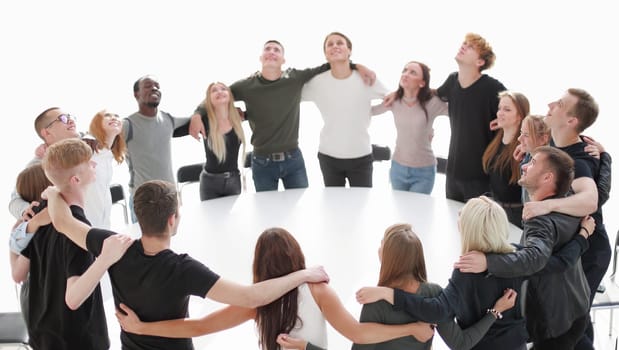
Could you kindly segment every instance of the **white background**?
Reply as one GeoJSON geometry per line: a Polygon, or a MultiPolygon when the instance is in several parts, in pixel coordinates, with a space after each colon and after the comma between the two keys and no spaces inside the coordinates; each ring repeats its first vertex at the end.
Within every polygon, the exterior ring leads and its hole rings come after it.
{"type": "MultiPolygon", "coordinates": [[[[322,42],[330,31],[341,31],[353,41],[352,59],[373,69],[387,87],[395,90],[403,65],[410,60],[425,61],[432,69],[431,87],[438,87],[449,73],[457,69],[454,57],[466,32],[478,32],[489,40],[497,55],[496,66],[486,73],[499,79],[507,88],[522,92],[530,98],[532,113],[546,114],[547,103],[557,98],[570,86],[587,89],[599,102],[601,111],[598,122],[585,133],[602,141],[614,157],[619,157],[613,119],[619,116],[616,99],[616,48],[618,31],[616,11],[611,11],[612,2],[552,1],[381,1],[372,3],[355,1],[112,1],[101,2],[77,1],[37,1],[3,2],[0,7],[0,105],[4,113],[1,143],[5,164],[0,176],[0,197],[8,201],[17,174],[32,157],[39,140],[33,130],[33,119],[46,107],[59,106],[78,117],[78,129],[86,130],[92,116],[100,109],[107,108],[125,117],[138,109],[132,91],[133,81],[145,74],[155,74],[160,80],[163,96],[160,108],[178,116],[189,116],[210,82],[219,81],[229,84],[259,69],[258,58],[265,40],[278,39],[286,48],[287,67],[306,68],[323,63],[322,42]]],[[[321,121],[313,105],[303,104],[300,141],[306,158],[311,186],[322,186],[315,155],[321,121]]],[[[174,141],[174,166],[203,161],[203,147],[192,138],[174,141]]],[[[383,116],[374,120],[371,128],[372,142],[394,146],[394,132],[391,117],[383,116]]],[[[436,151],[446,156],[449,134],[445,118],[437,120],[436,151]]],[[[618,227],[615,217],[617,205],[614,197],[604,209],[611,240],[618,227]]],[[[12,291],[6,262],[0,272],[1,295],[12,291]]],[[[13,221],[6,210],[0,210],[0,217],[7,233],[13,221]]],[[[125,166],[117,168],[115,178],[126,186],[125,166]]],[[[387,187],[387,178],[381,175],[374,178],[375,187],[387,187]]],[[[5,309],[5,297],[0,308],[5,309]]]]}

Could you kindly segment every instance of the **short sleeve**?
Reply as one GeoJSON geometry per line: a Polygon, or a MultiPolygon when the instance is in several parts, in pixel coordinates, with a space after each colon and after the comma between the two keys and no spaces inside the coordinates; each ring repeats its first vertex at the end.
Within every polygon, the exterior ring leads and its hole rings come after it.
{"type": "Polygon", "coordinates": [[[185,254],[183,256],[183,278],[182,283],[184,283],[189,294],[204,298],[209,291],[218,280],[219,280],[220,276],[212,271],[203,264],[185,254]]]}
{"type": "Polygon", "coordinates": [[[89,252],[96,256],[100,256],[103,245],[104,240],[109,237],[117,233],[110,231],[96,228],[92,228],[88,233],[86,237],[86,245],[89,252]]]}

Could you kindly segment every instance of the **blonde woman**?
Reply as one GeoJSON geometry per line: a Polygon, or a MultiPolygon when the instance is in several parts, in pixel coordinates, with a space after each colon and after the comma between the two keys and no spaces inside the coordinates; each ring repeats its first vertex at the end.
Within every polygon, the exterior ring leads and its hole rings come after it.
{"type": "Polygon", "coordinates": [[[220,82],[214,82],[207,87],[206,98],[202,104],[205,108],[206,114],[200,114],[207,136],[203,139],[206,158],[203,170],[200,176],[200,197],[201,201],[232,195],[237,195],[241,193],[241,182],[238,161],[239,150],[242,143],[244,155],[245,141],[244,133],[241,124],[241,117],[238,111],[234,106],[234,99],[229,87],[220,82]]]}
{"type": "MultiPolygon", "coordinates": [[[[524,278],[498,278],[481,273],[473,274],[463,273],[455,269],[447,287],[437,297],[427,297],[413,293],[401,287],[365,287],[358,291],[357,300],[364,304],[383,299],[394,306],[394,310],[401,310],[425,322],[436,323],[450,321],[455,317],[460,327],[466,329],[488,314],[492,315],[496,320],[485,335],[472,349],[526,349],[527,333],[519,302],[516,300],[515,307],[506,311],[497,308],[495,301],[505,294],[510,298],[517,298],[524,278]]],[[[497,254],[513,252],[515,248],[507,241],[509,234],[509,224],[504,210],[495,202],[485,196],[469,199],[461,210],[458,224],[462,240],[462,254],[473,250],[497,254]]]]}
{"type": "Polygon", "coordinates": [[[93,154],[92,159],[96,164],[96,181],[87,189],[84,206],[84,212],[86,217],[90,222],[93,227],[109,229],[111,226],[111,215],[112,201],[110,189],[113,173],[113,164],[115,160],[119,164],[124,161],[126,152],[126,144],[122,134],[122,124],[118,114],[105,110],[100,110],[92,119],[89,128],[89,133],[96,141],[93,146],[93,154]]]}

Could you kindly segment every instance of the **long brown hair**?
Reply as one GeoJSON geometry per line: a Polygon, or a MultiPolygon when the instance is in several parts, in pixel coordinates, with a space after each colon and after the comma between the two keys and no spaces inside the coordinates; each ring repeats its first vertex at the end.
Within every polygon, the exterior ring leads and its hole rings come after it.
{"type": "Polygon", "coordinates": [[[48,180],[40,163],[28,167],[20,172],[17,178],[16,185],[16,191],[21,197],[21,198],[27,202],[37,201],[41,198],[41,194],[47,187],[53,184],[48,180]]]}
{"type": "Polygon", "coordinates": [[[209,126],[208,137],[207,141],[210,148],[216,156],[220,163],[224,162],[226,158],[226,147],[223,135],[219,133],[218,126],[218,121],[215,113],[215,109],[211,101],[211,88],[215,85],[221,85],[227,90],[229,95],[228,110],[229,119],[233,129],[243,146],[243,158],[244,160],[245,148],[245,139],[243,130],[241,124],[241,119],[238,111],[234,105],[234,97],[229,87],[221,82],[213,82],[208,86],[205,99],[203,103],[206,109],[209,126]]]}
{"type": "MultiPolygon", "coordinates": [[[[265,230],[259,237],[255,248],[253,270],[254,283],[283,276],[295,271],[305,269],[305,260],[299,244],[291,234],[284,229],[275,227],[265,230]]],[[[256,322],[259,332],[259,344],[263,350],[279,349],[276,339],[279,333],[289,333],[296,324],[298,307],[297,302],[299,289],[295,288],[271,303],[257,308],[256,315],[256,322]]]]}
{"type": "Polygon", "coordinates": [[[108,145],[105,143],[107,138],[105,130],[103,128],[103,120],[105,115],[109,113],[107,110],[102,110],[97,112],[91,121],[89,128],[89,132],[97,141],[99,146],[96,151],[102,148],[101,145],[109,148],[114,156],[114,158],[118,163],[122,163],[125,157],[126,151],[126,143],[124,139],[122,131],[114,138],[112,145],[108,145]]]}
{"type": "MultiPolygon", "coordinates": [[[[516,184],[520,176],[520,163],[513,158],[513,154],[519,142],[517,136],[513,137],[509,144],[504,147],[501,152],[497,154],[505,131],[501,128],[487,147],[482,157],[482,163],[484,172],[489,173],[492,171],[502,173],[510,172],[509,184],[516,184]]],[[[517,92],[504,91],[499,94],[499,99],[506,97],[510,98],[514,104],[521,123],[524,118],[529,114],[529,102],[525,95],[517,92]]]]}
{"type": "Polygon", "coordinates": [[[383,239],[381,264],[378,285],[395,288],[402,287],[406,284],[411,277],[420,282],[427,282],[427,275],[422,244],[417,235],[413,232],[410,224],[396,224],[387,228],[383,239]]]}
{"type": "MultiPolygon", "coordinates": [[[[406,65],[413,63],[417,64],[421,67],[423,81],[425,82],[425,85],[419,89],[416,97],[419,104],[424,112],[426,118],[426,122],[428,122],[429,118],[427,110],[427,104],[431,99],[434,96],[430,87],[430,68],[425,64],[421,62],[415,61],[409,61],[406,65]]],[[[404,95],[404,91],[403,86],[399,85],[396,91],[396,99],[401,100],[404,95]]]]}

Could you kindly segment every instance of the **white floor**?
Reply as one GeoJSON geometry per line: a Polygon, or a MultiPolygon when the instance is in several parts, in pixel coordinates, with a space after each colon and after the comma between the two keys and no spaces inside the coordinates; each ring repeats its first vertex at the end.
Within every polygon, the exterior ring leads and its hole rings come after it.
{"type": "MultiPolygon", "coordinates": [[[[253,322],[248,322],[236,328],[217,334],[196,338],[194,342],[197,349],[230,349],[230,338],[235,340],[234,348],[243,347],[241,348],[257,349],[257,343],[253,322]]],[[[596,349],[614,349],[616,339],[619,334],[618,314],[614,319],[610,336],[609,332],[610,310],[602,310],[595,313],[596,349]]],[[[18,306],[13,283],[10,279],[8,262],[5,269],[0,269],[0,311],[13,311],[18,310],[18,306]]],[[[107,289],[106,294],[107,298],[105,306],[108,320],[108,325],[112,343],[112,349],[120,349],[118,337],[119,328],[113,313],[114,305],[107,289]]],[[[317,254],[323,259],[320,263],[326,266],[336,266],[342,263],[338,258],[338,254],[318,254],[322,247],[302,242],[306,256],[317,254]]],[[[354,315],[358,315],[360,308],[355,306],[354,296],[350,295],[350,290],[361,286],[344,286],[334,282],[333,285],[347,307],[354,315]]],[[[217,304],[206,302],[198,298],[192,299],[190,308],[195,316],[206,313],[219,307],[217,304]]],[[[198,202],[197,185],[187,185],[183,191],[183,199],[187,207],[198,202]]],[[[350,343],[330,328],[329,339],[331,348],[348,348],[350,343]]],[[[114,206],[113,217],[113,226],[120,231],[124,224],[120,206],[114,206]]],[[[386,178],[389,166],[387,162],[375,163],[375,179],[386,178]]],[[[433,196],[443,198],[444,176],[438,175],[433,196]]],[[[447,349],[438,336],[434,343],[434,350],[447,349]]],[[[388,185],[375,180],[375,188],[388,190],[388,185]]],[[[3,249],[0,252],[0,259],[8,260],[7,251],[3,249]]],[[[614,241],[614,226],[608,228],[612,243],[614,241]]],[[[370,272],[368,280],[375,284],[374,272],[370,272]]],[[[376,259],[375,254],[370,253],[368,259],[376,259]]],[[[241,271],[249,270],[247,268],[238,266],[241,271]]],[[[345,241],[340,243],[342,249],[346,245],[345,241]]],[[[253,185],[249,183],[248,188],[252,189],[253,185]]],[[[605,280],[606,284],[611,283],[605,280]]],[[[235,265],[234,270],[238,269],[235,265]]]]}

